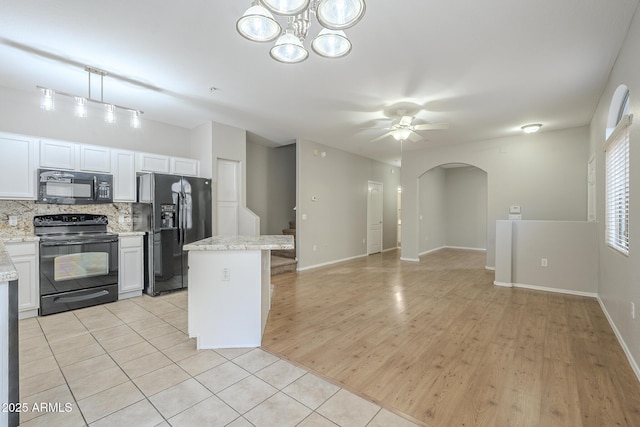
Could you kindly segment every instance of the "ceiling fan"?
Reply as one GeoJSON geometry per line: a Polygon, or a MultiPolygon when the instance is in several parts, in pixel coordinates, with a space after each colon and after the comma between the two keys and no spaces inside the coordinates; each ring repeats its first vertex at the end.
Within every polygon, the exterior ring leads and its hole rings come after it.
{"type": "Polygon", "coordinates": [[[415,116],[403,115],[404,112],[399,112],[400,117],[392,122],[391,126],[387,128],[388,132],[370,141],[373,142],[378,141],[390,136],[391,136],[398,141],[404,141],[408,139],[414,142],[421,140],[422,136],[415,131],[417,131],[449,129],[449,123],[429,123],[412,125],[415,116]]]}

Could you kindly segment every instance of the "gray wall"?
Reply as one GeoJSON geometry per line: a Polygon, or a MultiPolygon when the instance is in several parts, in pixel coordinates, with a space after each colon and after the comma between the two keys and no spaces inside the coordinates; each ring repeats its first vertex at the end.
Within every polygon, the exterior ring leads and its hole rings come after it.
{"type": "Polygon", "coordinates": [[[396,246],[397,232],[397,188],[400,183],[400,170],[392,166],[316,143],[302,139],[297,141],[297,225],[299,265],[302,269],[366,255],[367,196],[368,180],[383,182],[383,244],[385,250],[396,246]]]}
{"type": "MultiPolygon", "coordinates": [[[[445,203],[445,169],[441,167],[437,167],[428,171],[419,177],[418,187],[419,191],[418,230],[419,252],[421,254],[446,246],[446,237],[445,226],[446,222],[445,203]]],[[[406,237],[410,232],[403,222],[403,241],[406,237]]],[[[406,195],[403,191],[403,205],[406,206],[406,195]]]]}
{"type": "Polygon", "coordinates": [[[637,375],[640,376],[640,320],[640,253],[637,249],[640,244],[640,227],[637,221],[640,215],[640,127],[637,122],[640,112],[640,58],[637,54],[640,50],[640,17],[636,14],[631,24],[629,32],[620,52],[592,120],[590,128],[590,152],[596,154],[596,207],[599,243],[599,281],[598,294],[617,332],[624,343],[625,350],[634,360],[633,364],[637,375]],[[607,246],[605,242],[604,205],[605,194],[604,190],[605,176],[603,147],[609,109],[614,92],[621,83],[630,89],[630,113],[635,114],[634,121],[630,128],[630,225],[629,233],[630,245],[629,256],[623,255],[607,246]],[[631,302],[636,305],[636,320],[631,317],[631,302]]]}
{"type": "Polygon", "coordinates": [[[445,190],[446,246],[455,247],[481,249],[486,249],[487,225],[487,173],[475,167],[445,168],[445,190]]]}
{"type": "Polygon", "coordinates": [[[495,256],[495,220],[508,218],[509,205],[521,205],[523,219],[536,220],[565,220],[586,221],[587,194],[588,126],[558,131],[543,131],[537,134],[516,136],[484,141],[446,146],[420,151],[407,151],[403,157],[402,177],[403,197],[402,222],[403,226],[402,259],[417,260],[419,252],[418,231],[418,204],[419,200],[418,179],[425,172],[439,165],[450,163],[464,163],[475,166],[487,172],[487,266],[493,267],[495,256]]]}
{"type": "Polygon", "coordinates": [[[289,228],[289,221],[295,220],[296,168],[296,144],[273,148],[251,141],[247,141],[247,207],[260,216],[261,234],[281,234],[283,229],[289,228]]]}

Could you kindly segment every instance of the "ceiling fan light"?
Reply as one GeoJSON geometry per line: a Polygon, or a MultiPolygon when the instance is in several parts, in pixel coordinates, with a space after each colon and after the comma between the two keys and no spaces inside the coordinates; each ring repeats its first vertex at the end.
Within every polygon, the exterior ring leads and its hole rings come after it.
{"type": "Polygon", "coordinates": [[[328,58],[339,58],[347,55],[352,50],[352,45],[344,32],[340,30],[338,31],[325,28],[314,38],[311,44],[313,50],[319,55],[328,58]]]}
{"type": "Polygon", "coordinates": [[[310,0],[261,0],[265,7],[274,13],[281,15],[291,16],[296,15],[308,8],[310,0]]]}
{"type": "Polygon", "coordinates": [[[521,128],[523,132],[528,134],[537,132],[538,131],[539,131],[542,126],[542,124],[529,124],[521,127],[521,128]]]}
{"type": "Polygon", "coordinates": [[[393,131],[392,135],[396,141],[404,141],[410,137],[412,131],[409,129],[405,128],[403,129],[398,129],[394,131],[393,131]]]}
{"type": "Polygon", "coordinates": [[[364,0],[321,0],[318,4],[316,12],[317,19],[323,27],[335,30],[344,30],[354,25],[360,21],[364,15],[366,8],[364,0]]]}
{"type": "Polygon", "coordinates": [[[298,63],[307,59],[309,53],[304,47],[300,39],[293,34],[289,29],[283,35],[279,37],[275,44],[270,51],[270,54],[272,58],[280,62],[287,63],[298,63]]]}
{"type": "Polygon", "coordinates": [[[237,30],[241,35],[249,40],[257,42],[268,42],[276,39],[282,30],[280,24],[276,21],[271,13],[263,6],[257,4],[250,7],[236,23],[237,30]]]}

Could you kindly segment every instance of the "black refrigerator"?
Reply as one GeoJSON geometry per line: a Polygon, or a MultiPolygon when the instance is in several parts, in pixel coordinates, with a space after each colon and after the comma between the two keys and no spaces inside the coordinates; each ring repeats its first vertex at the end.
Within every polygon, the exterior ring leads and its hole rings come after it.
{"type": "Polygon", "coordinates": [[[182,289],[188,286],[187,265],[187,253],[182,248],[186,244],[212,236],[212,192],[210,179],[154,173],[138,175],[138,203],[132,204],[133,224],[134,231],[145,231],[145,293],[154,296],[167,292],[182,289]]]}

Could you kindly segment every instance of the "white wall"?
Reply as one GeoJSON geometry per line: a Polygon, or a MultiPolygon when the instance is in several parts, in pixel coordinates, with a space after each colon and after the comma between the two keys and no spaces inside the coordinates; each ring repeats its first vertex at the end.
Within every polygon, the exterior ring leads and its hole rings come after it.
{"type": "Polygon", "coordinates": [[[487,173],[475,167],[445,168],[445,213],[446,245],[450,247],[481,249],[486,249],[487,233],[487,173]]]}
{"type": "Polygon", "coordinates": [[[66,110],[61,107],[53,111],[45,111],[39,108],[39,94],[34,88],[33,92],[26,92],[0,87],[0,131],[89,144],[99,145],[186,158],[192,157],[190,150],[190,130],[144,119],[142,114],[142,127],[138,129],[130,128],[127,116],[118,117],[119,121],[113,124],[106,124],[102,114],[90,115],[86,118],[76,118],[71,109],[66,110]]]}
{"type": "Polygon", "coordinates": [[[640,126],[640,58],[637,54],[640,50],[640,17],[636,13],[592,120],[590,128],[590,151],[596,155],[596,208],[599,242],[599,281],[598,294],[609,318],[614,323],[616,332],[623,343],[623,347],[632,360],[636,374],[640,377],[640,306],[640,229],[638,221],[640,210],[640,126]],[[630,129],[630,225],[629,234],[630,244],[629,257],[612,249],[605,243],[604,204],[605,195],[604,188],[605,176],[603,147],[610,103],[615,90],[622,83],[630,89],[630,111],[635,117],[630,129]],[[631,317],[631,302],[636,306],[636,320],[631,317]]]}
{"type": "MultiPolygon", "coordinates": [[[[419,197],[418,220],[418,229],[419,253],[422,254],[446,246],[446,236],[445,227],[446,223],[445,202],[445,169],[441,167],[437,167],[428,171],[419,177],[418,182],[419,197]]],[[[403,234],[405,237],[409,230],[405,227],[403,221],[403,234]]],[[[406,209],[405,195],[403,191],[403,203],[406,209]]]]}
{"type": "Polygon", "coordinates": [[[297,229],[299,268],[303,269],[347,259],[366,255],[367,195],[368,180],[383,182],[384,203],[383,218],[383,245],[385,249],[396,246],[397,232],[397,189],[400,173],[399,169],[360,156],[302,139],[297,141],[297,229]],[[314,195],[317,201],[311,200],[314,195]]]}
{"type": "Polygon", "coordinates": [[[484,141],[446,146],[420,151],[406,151],[403,156],[402,176],[403,198],[402,222],[403,228],[402,257],[406,259],[417,259],[419,252],[418,234],[419,230],[418,221],[419,200],[418,179],[423,173],[441,164],[454,163],[463,163],[475,166],[487,172],[487,236],[487,266],[494,267],[495,251],[495,220],[508,218],[509,205],[521,205],[523,220],[550,220],[581,221],[586,220],[587,196],[588,126],[558,131],[543,131],[537,134],[516,136],[484,141]]]}

